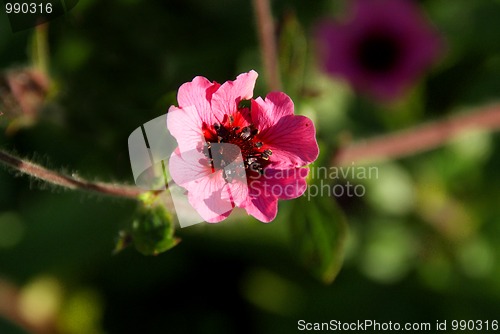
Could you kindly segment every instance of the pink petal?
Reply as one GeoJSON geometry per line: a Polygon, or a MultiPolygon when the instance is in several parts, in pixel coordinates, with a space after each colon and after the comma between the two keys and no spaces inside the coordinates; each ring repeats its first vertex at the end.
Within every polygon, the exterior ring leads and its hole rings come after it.
{"type": "Polygon", "coordinates": [[[208,124],[213,124],[215,120],[211,108],[210,102],[213,94],[221,85],[215,82],[211,82],[203,76],[197,76],[190,82],[185,83],[181,85],[178,91],[177,98],[180,108],[184,109],[187,107],[194,107],[202,121],[208,124]]]}
{"type": "Polygon", "coordinates": [[[269,194],[267,196],[264,191],[259,184],[254,184],[256,185],[251,186],[249,196],[245,202],[242,206],[246,211],[246,212],[262,222],[270,222],[276,218],[277,212],[278,199],[269,194]]]}
{"type": "Polygon", "coordinates": [[[187,189],[188,191],[188,199],[190,203],[200,216],[206,221],[212,223],[220,222],[228,217],[234,207],[234,203],[227,199],[227,195],[223,193],[228,192],[225,187],[226,183],[222,177],[222,171],[214,173],[196,183],[190,184],[187,189]]]}
{"type": "Polygon", "coordinates": [[[243,158],[240,150],[236,145],[232,144],[227,144],[223,144],[223,146],[231,145],[236,146],[233,150],[236,149],[240,152],[234,160],[227,166],[223,168],[227,171],[233,172],[232,180],[226,184],[226,192],[229,200],[233,201],[237,207],[239,206],[247,199],[249,190],[248,189],[248,185],[243,158]]]}
{"type": "Polygon", "coordinates": [[[194,150],[186,151],[182,153],[178,148],[172,154],[169,161],[169,169],[170,175],[176,184],[185,188],[188,188],[191,183],[201,181],[212,174],[212,169],[208,163],[208,159],[201,152],[194,150]]]}
{"type": "Polygon", "coordinates": [[[218,222],[228,217],[234,206],[234,197],[242,202],[241,196],[247,196],[243,189],[239,189],[235,185],[229,190],[227,183],[223,178],[220,170],[213,173],[204,154],[196,150],[187,151],[181,153],[178,148],[171,156],[169,163],[169,168],[170,174],[174,182],[188,191],[188,199],[190,203],[202,218],[208,222],[218,222]],[[234,196],[228,196],[230,191],[234,196]]]}
{"type": "Polygon", "coordinates": [[[251,181],[249,189],[249,195],[247,199],[241,206],[251,215],[263,222],[269,222],[275,219],[277,212],[277,207],[278,199],[289,199],[296,198],[302,195],[307,188],[306,178],[309,171],[307,168],[297,168],[295,169],[282,170],[270,169],[266,169],[265,174],[259,178],[251,181]]]}
{"type": "Polygon", "coordinates": [[[221,121],[224,115],[232,115],[237,109],[238,103],[242,100],[247,100],[252,98],[255,84],[258,74],[253,70],[249,72],[241,74],[237,77],[235,81],[228,81],[221,85],[219,89],[213,94],[211,104],[214,115],[221,121]]]}
{"type": "Polygon", "coordinates": [[[224,191],[221,193],[222,199],[230,202],[234,203],[234,205],[239,207],[243,205],[243,203],[247,200],[248,196],[248,185],[245,183],[233,181],[234,182],[228,183],[224,186],[224,191]]]}
{"type": "Polygon", "coordinates": [[[282,117],[292,115],[294,114],[294,105],[289,96],[281,92],[273,92],[268,94],[264,101],[260,97],[252,101],[251,114],[252,120],[258,129],[263,130],[270,127],[278,122],[282,117]]]}
{"type": "Polygon", "coordinates": [[[307,118],[303,116],[294,116],[294,106],[292,101],[289,96],[281,92],[275,92],[267,95],[265,100],[258,98],[252,101],[252,120],[260,131],[259,137],[273,152],[271,159],[273,166],[287,168],[303,166],[313,161],[317,158],[319,151],[315,136],[315,131],[313,123],[307,118]]]}
{"type": "Polygon", "coordinates": [[[282,118],[272,126],[262,131],[259,136],[268,148],[272,150],[272,155],[270,160],[274,168],[292,168],[304,166],[316,160],[319,154],[319,150],[316,138],[314,125],[310,119],[304,116],[291,116],[289,115],[282,118]]]}
{"type": "Polygon", "coordinates": [[[275,196],[279,199],[293,199],[301,196],[306,191],[307,187],[306,177],[307,177],[309,170],[308,168],[298,168],[282,170],[267,168],[261,179],[261,182],[266,183],[265,191],[269,192],[271,196],[275,196]]]}
{"type": "Polygon", "coordinates": [[[181,109],[173,106],[169,110],[167,116],[167,127],[171,134],[177,141],[179,148],[182,152],[190,151],[196,149],[200,149],[205,141],[202,131],[202,120],[193,106],[188,106],[181,109]]]}
{"type": "Polygon", "coordinates": [[[185,83],[180,86],[178,91],[177,98],[178,103],[180,108],[192,106],[197,110],[200,111],[210,110],[210,105],[206,92],[213,84],[207,79],[205,77],[197,76],[190,82],[185,83]]]}

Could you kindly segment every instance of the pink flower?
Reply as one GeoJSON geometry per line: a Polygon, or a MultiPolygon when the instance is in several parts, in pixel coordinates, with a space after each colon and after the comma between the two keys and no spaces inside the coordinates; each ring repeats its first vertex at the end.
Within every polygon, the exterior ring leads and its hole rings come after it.
{"type": "Polygon", "coordinates": [[[302,167],[312,162],[317,158],[319,151],[315,136],[315,129],[311,120],[306,117],[294,115],[293,101],[285,94],[277,91],[269,94],[264,98],[252,99],[253,91],[258,74],[254,70],[238,76],[235,81],[228,81],[221,85],[199,76],[181,86],[177,96],[179,107],[171,106],[167,116],[167,128],[177,141],[178,145],[169,162],[169,169],[174,182],[187,190],[189,201],[203,219],[209,222],[218,222],[228,217],[234,207],[244,208],[247,213],[264,222],[270,222],[276,217],[278,199],[291,199],[299,197],[305,192],[308,169],[302,167]]]}
{"type": "Polygon", "coordinates": [[[423,72],[430,65],[436,60],[442,45],[440,38],[428,23],[415,3],[409,0],[355,0],[352,7],[352,14],[345,23],[326,21],[319,25],[317,34],[323,66],[328,73],[345,78],[357,89],[369,94],[382,101],[388,101],[398,98],[423,72]]]}

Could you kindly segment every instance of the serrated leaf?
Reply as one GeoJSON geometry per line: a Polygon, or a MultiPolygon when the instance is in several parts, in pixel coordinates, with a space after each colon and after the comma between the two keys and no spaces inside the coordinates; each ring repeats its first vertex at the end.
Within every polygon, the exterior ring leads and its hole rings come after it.
{"type": "Polygon", "coordinates": [[[333,197],[323,196],[314,197],[309,199],[304,196],[298,200],[292,208],[290,218],[290,224],[292,243],[293,247],[297,254],[301,263],[311,272],[311,274],[325,283],[329,284],[335,279],[341,268],[344,255],[344,246],[347,233],[347,227],[344,216],[333,197]]]}

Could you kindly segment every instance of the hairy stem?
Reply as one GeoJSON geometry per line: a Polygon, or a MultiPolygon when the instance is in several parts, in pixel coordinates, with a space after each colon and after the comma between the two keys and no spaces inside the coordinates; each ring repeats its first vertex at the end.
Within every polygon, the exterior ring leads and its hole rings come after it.
{"type": "Polygon", "coordinates": [[[441,146],[461,132],[478,129],[485,130],[500,130],[500,103],[478,108],[468,113],[462,114],[446,119],[418,126],[414,128],[391,134],[368,139],[353,143],[340,149],[332,159],[332,165],[336,166],[348,164],[355,162],[375,161],[399,158],[425,151],[441,146]]]}
{"type": "Polygon", "coordinates": [[[28,161],[26,161],[2,150],[0,150],[0,163],[1,163],[17,171],[48,183],[70,189],[77,190],[81,190],[112,196],[136,199],[144,191],[136,187],[97,182],[92,182],[75,177],[62,174],[47,169],[41,166],[28,161]]]}
{"type": "Polygon", "coordinates": [[[255,12],[260,44],[262,59],[268,82],[269,88],[274,91],[277,91],[281,89],[281,81],[280,77],[277,53],[277,47],[274,23],[271,12],[269,0],[253,0],[253,4],[255,12]]]}

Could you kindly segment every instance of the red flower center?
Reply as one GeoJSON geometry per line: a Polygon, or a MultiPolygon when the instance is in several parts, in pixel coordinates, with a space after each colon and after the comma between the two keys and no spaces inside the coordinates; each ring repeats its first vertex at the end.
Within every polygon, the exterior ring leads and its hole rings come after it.
{"type": "Polygon", "coordinates": [[[264,169],[269,163],[269,158],[272,154],[271,150],[264,147],[264,143],[257,138],[259,131],[253,124],[249,124],[245,122],[243,114],[244,111],[248,112],[248,108],[240,111],[236,116],[236,121],[233,116],[225,115],[221,123],[215,123],[210,126],[205,123],[203,125],[203,132],[206,142],[203,149],[205,155],[209,160],[212,171],[223,170],[223,176],[226,181],[231,182],[236,176],[243,177],[245,172],[248,177],[253,174],[263,174],[264,169]],[[244,169],[236,167],[231,168],[227,168],[228,165],[234,162],[239,158],[240,152],[243,160],[244,169]],[[213,144],[235,144],[240,150],[231,145],[215,145],[213,144]]]}

